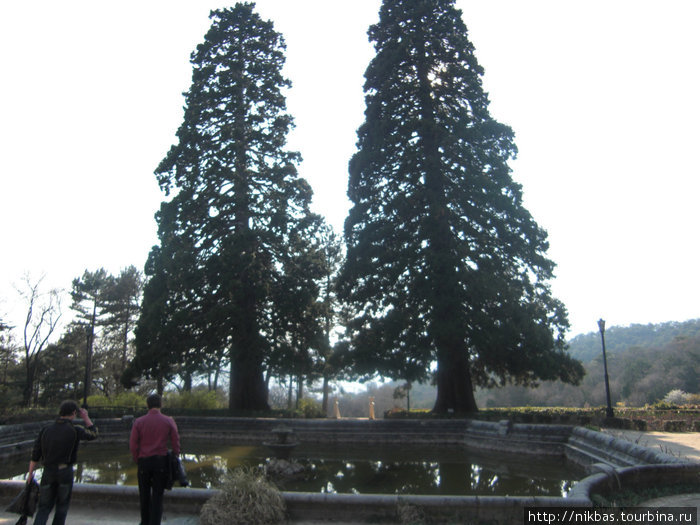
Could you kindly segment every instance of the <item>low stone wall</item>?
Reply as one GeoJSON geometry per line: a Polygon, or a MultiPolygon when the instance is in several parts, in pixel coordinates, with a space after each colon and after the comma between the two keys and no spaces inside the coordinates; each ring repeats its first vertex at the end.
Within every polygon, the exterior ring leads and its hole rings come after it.
{"type": "Polygon", "coordinates": [[[494,452],[506,450],[515,453],[527,454],[535,456],[564,456],[566,443],[573,429],[571,426],[563,425],[515,424],[507,420],[496,422],[489,422],[469,419],[461,442],[469,448],[494,452]]]}
{"type": "MultiPolygon", "coordinates": [[[[430,517],[434,521],[443,518],[445,523],[463,523],[486,522],[496,524],[522,524],[524,507],[550,507],[554,506],[587,507],[591,505],[587,498],[468,496],[375,495],[325,494],[294,492],[282,492],[288,518],[293,521],[337,521],[359,523],[400,523],[399,514],[402,508],[410,507],[430,517]]],[[[120,510],[139,508],[138,488],[133,486],[119,486],[92,484],[75,484],[72,498],[73,504],[85,507],[120,510]]],[[[197,515],[206,501],[219,491],[211,489],[176,488],[165,492],[164,509],[166,513],[170,512],[197,515]]],[[[0,481],[0,502],[5,505],[21,491],[23,481],[0,481]]]]}
{"type": "MultiPolygon", "coordinates": [[[[485,451],[504,451],[541,456],[564,457],[583,466],[602,462],[617,467],[648,464],[679,463],[681,459],[604,434],[583,428],[563,425],[514,424],[506,420],[498,422],[457,419],[438,420],[358,419],[278,419],[256,418],[210,418],[176,417],[182,438],[226,443],[257,444],[273,439],[273,429],[282,425],[292,430],[295,439],[303,443],[346,444],[413,444],[463,446],[471,449],[485,451]]],[[[0,426],[0,459],[26,456],[40,428],[48,422],[0,426]]],[[[104,443],[127,443],[133,419],[128,416],[120,419],[95,419],[100,432],[100,441],[104,443]]]]}
{"type": "Polygon", "coordinates": [[[574,427],[567,441],[566,450],[567,457],[576,462],[585,465],[599,463],[607,464],[614,467],[624,467],[638,465],[667,464],[685,463],[688,461],[631,442],[613,437],[613,436],[581,427],[574,427]]]}
{"type": "MultiPolygon", "coordinates": [[[[479,450],[528,454],[534,458],[546,455],[573,461],[589,468],[590,475],[578,483],[566,498],[547,497],[437,496],[326,494],[283,492],[288,512],[292,520],[376,522],[396,522],[400,507],[414,507],[430,516],[445,515],[450,520],[460,522],[489,521],[496,523],[522,523],[524,507],[573,506],[592,507],[590,495],[626,487],[674,483],[681,479],[697,479],[700,474],[700,465],[597,432],[580,427],[558,425],[514,424],[508,421],[492,422],[469,420],[365,420],[354,419],[322,420],[247,418],[203,418],[177,417],[177,422],[183,438],[231,443],[258,443],[271,440],[273,428],[283,425],[293,430],[295,439],[305,443],[366,444],[403,444],[457,445],[479,450]]],[[[94,485],[75,485],[74,500],[83,504],[113,507],[138,505],[138,489],[134,487],[94,485]]],[[[196,514],[207,499],[214,494],[213,490],[178,488],[166,494],[166,509],[196,514]]],[[[23,443],[31,443],[42,423],[0,427],[0,445],[6,446],[5,452],[15,454],[22,449],[23,443]]],[[[132,419],[127,417],[121,419],[97,420],[102,442],[127,443],[132,419]]],[[[8,492],[17,494],[22,482],[2,481],[0,485],[0,497],[8,492]]]]}
{"type": "Polygon", "coordinates": [[[464,420],[424,421],[351,419],[277,419],[255,418],[208,418],[176,417],[176,421],[184,436],[195,439],[202,439],[238,443],[259,443],[270,440],[273,436],[272,429],[282,426],[289,428],[293,431],[296,440],[306,443],[323,443],[332,444],[355,443],[396,444],[409,442],[415,444],[431,444],[436,443],[456,445],[462,445],[468,422],[464,420]]]}
{"type": "MultiPolygon", "coordinates": [[[[42,427],[52,422],[44,421],[21,424],[0,425],[0,461],[22,457],[29,459],[30,453],[37,435],[42,427]]],[[[100,441],[105,443],[122,442],[128,442],[132,419],[126,418],[121,419],[99,419],[94,421],[100,432],[100,441]]]]}
{"type": "Polygon", "coordinates": [[[9,425],[0,425],[0,461],[16,457],[26,456],[28,458],[35,439],[40,429],[47,422],[34,422],[30,423],[9,425]]]}
{"type": "Polygon", "coordinates": [[[462,446],[483,451],[507,451],[542,456],[564,456],[565,446],[574,427],[563,425],[543,425],[513,424],[507,421],[495,422],[459,419],[435,420],[409,420],[387,419],[376,420],[358,419],[291,419],[199,418],[178,417],[176,420],[183,436],[188,438],[237,443],[258,443],[270,441],[275,427],[283,426],[293,430],[295,440],[306,443],[343,444],[413,444],[462,446]]]}
{"type": "Polygon", "coordinates": [[[401,508],[411,507],[430,518],[431,522],[460,523],[522,524],[525,507],[591,507],[591,501],[586,498],[579,498],[488,496],[432,496],[410,495],[372,495],[283,493],[289,517],[293,520],[328,521],[336,521],[363,523],[392,523],[403,522],[400,518],[401,508]]]}
{"type": "MultiPolygon", "coordinates": [[[[139,505],[138,486],[126,486],[95,484],[74,484],[71,500],[73,504],[88,507],[119,510],[124,509],[138,509],[139,505]]],[[[203,504],[218,491],[209,489],[176,488],[165,492],[164,501],[164,509],[167,511],[192,514],[198,514],[203,504]]],[[[16,481],[0,480],[0,500],[5,506],[19,493],[24,485],[24,481],[16,481]]]]}
{"type": "Polygon", "coordinates": [[[673,485],[695,484],[700,483],[700,463],[690,462],[683,463],[656,465],[641,465],[619,469],[606,468],[602,465],[598,465],[600,472],[590,475],[576,485],[569,494],[570,497],[579,498],[590,498],[594,494],[609,495],[627,489],[639,489],[673,485]]]}

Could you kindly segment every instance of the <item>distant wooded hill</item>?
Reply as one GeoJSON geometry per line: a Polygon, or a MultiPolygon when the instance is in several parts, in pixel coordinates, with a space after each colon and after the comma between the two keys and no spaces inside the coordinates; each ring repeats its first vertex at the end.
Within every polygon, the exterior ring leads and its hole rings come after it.
{"type": "MultiPolygon", "coordinates": [[[[642,406],[660,401],[672,390],[680,390],[692,394],[700,394],[700,318],[691,321],[643,325],[637,324],[626,327],[610,327],[605,334],[612,404],[621,403],[630,406],[642,406]]],[[[584,363],[586,374],[581,385],[573,386],[557,382],[544,382],[537,389],[509,386],[502,388],[485,390],[479,389],[476,396],[479,407],[538,406],[564,406],[577,407],[605,405],[605,396],[601,341],[599,331],[575,336],[570,343],[571,354],[584,363]]],[[[343,415],[367,416],[367,395],[375,396],[377,415],[394,406],[406,408],[406,399],[393,399],[392,393],[401,383],[391,382],[382,385],[368,384],[368,392],[341,395],[341,405],[345,410],[343,415]]],[[[411,391],[410,408],[432,408],[435,398],[435,387],[415,384],[411,391]]]]}
{"type": "MultiPolygon", "coordinates": [[[[661,348],[672,342],[677,338],[691,338],[700,336],[700,319],[695,319],[682,322],[667,322],[659,324],[635,324],[625,327],[611,327],[605,331],[606,353],[613,354],[637,347],[642,348],[661,348]]],[[[598,358],[602,355],[601,337],[599,331],[577,335],[569,343],[570,347],[569,352],[575,358],[585,363],[598,358]]]]}
{"type": "MultiPolygon", "coordinates": [[[[611,327],[605,331],[606,350],[612,403],[630,406],[642,406],[660,401],[672,390],[680,390],[694,395],[700,392],[700,319],[689,321],[619,327],[611,327]]],[[[570,343],[570,353],[585,364],[586,374],[581,385],[573,386],[557,382],[543,382],[536,390],[510,386],[500,389],[480,390],[478,397],[481,406],[569,406],[576,407],[605,405],[605,393],[601,338],[598,331],[574,337],[570,343]]]]}

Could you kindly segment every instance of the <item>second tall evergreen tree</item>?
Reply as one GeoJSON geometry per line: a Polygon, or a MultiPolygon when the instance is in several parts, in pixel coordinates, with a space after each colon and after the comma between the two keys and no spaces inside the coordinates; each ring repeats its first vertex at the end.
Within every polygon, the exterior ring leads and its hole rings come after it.
{"type": "Polygon", "coordinates": [[[547,236],[523,206],[520,186],[512,180],[508,161],[516,155],[512,129],[491,118],[481,79],[483,72],[476,59],[465,26],[453,0],[383,0],[379,22],[368,31],[377,52],[366,71],[366,119],[358,131],[358,151],[351,160],[348,193],[352,206],[345,225],[347,260],[341,276],[341,293],[355,311],[348,328],[357,372],[377,372],[397,379],[426,380],[435,366],[438,390],[435,411],[476,412],[473,387],[507,383],[533,384],[542,378],[578,382],[583,368],[565,353],[564,333],[569,324],[564,306],[551,295],[549,283],[555,265],[546,257],[547,236]]]}

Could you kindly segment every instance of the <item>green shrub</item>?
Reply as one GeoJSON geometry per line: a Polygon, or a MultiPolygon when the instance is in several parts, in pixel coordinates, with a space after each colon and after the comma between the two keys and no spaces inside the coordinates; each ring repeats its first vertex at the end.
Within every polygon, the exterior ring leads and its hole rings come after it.
{"type": "Polygon", "coordinates": [[[11,412],[13,408],[18,407],[21,403],[21,395],[17,389],[10,388],[6,386],[0,386],[0,412],[5,413],[11,412]]]}
{"type": "Polygon", "coordinates": [[[90,409],[97,408],[145,408],[146,406],[145,398],[134,392],[123,392],[112,398],[101,395],[94,395],[88,396],[87,401],[88,406],[90,409]]]}
{"type": "Polygon", "coordinates": [[[667,401],[660,401],[656,403],[650,407],[655,410],[677,410],[680,408],[678,405],[666,402],[667,401]]]}
{"type": "Polygon", "coordinates": [[[664,422],[663,427],[664,432],[682,432],[686,430],[686,426],[685,421],[679,420],[669,420],[664,422]]]}
{"type": "Polygon", "coordinates": [[[128,407],[137,409],[146,407],[146,402],[144,397],[140,395],[135,392],[123,392],[114,397],[114,406],[123,407],[128,407]]]}
{"type": "Polygon", "coordinates": [[[648,427],[647,421],[640,419],[633,419],[632,422],[633,429],[639,431],[646,431],[648,427]]]}
{"type": "Polygon", "coordinates": [[[322,410],[322,406],[320,402],[312,398],[302,398],[298,404],[298,409],[303,417],[308,418],[313,418],[324,417],[325,415],[322,410]]]}
{"type": "Polygon", "coordinates": [[[49,408],[41,407],[35,408],[13,407],[3,410],[2,414],[0,417],[0,424],[10,424],[25,423],[35,421],[47,421],[52,420],[58,415],[58,406],[53,406],[49,408]]]}
{"type": "Polygon", "coordinates": [[[166,392],[164,396],[164,406],[167,408],[205,410],[217,409],[225,407],[215,391],[198,390],[194,390],[189,392],[166,392]]]}
{"type": "Polygon", "coordinates": [[[689,395],[685,392],[679,389],[676,389],[669,391],[663,399],[663,402],[672,405],[683,405],[689,403],[689,395]]]}
{"type": "Polygon", "coordinates": [[[109,407],[114,406],[113,401],[109,398],[105,396],[101,395],[91,395],[87,397],[87,403],[88,407],[92,408],[105,407],[109,407]]]}
{"type": "Polygon", "coordinates": [[[272,483],[267,480],[261,470],[252,468],[239,468],[228,472],[227,476],[218,493],[211,498],[203,505],[200,515],[200,525],[261,525],[283,523],[285,519],[285,504],[280,492],[272,483]]]}

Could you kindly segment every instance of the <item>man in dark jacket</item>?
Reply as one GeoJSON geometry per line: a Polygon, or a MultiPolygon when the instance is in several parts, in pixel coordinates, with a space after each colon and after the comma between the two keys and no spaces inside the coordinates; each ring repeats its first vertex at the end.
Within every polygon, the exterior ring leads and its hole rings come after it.
{"type": "Polygon", "coordinates": [[[52,525],[64,525],[69,507],[73,484],[73,465],[76,461],[79,441],[96,439],[98,434],[97,429],[89,418],[87,410],[80,408],[75,401],[64,401],[59,408],[59,418],[53,423],[42,428],[34,444],[27,479],[31,479],[39,462],[43,462],[43,472],[40,484],[40,493],[37,512],[33,522],[34,525],[45,525],[54,504],[56,508],[52,525]],[[78,413],[86,426],[72,423],[78,413]]]}
{"type": "Polygon", "coordinates": [[[167,458],[168,442],[172,445],[172,453],[176,456],[180,454],[180,443],[178,430],[175,422],[172,418],[161,413],[162,398],[157,394],[152,394],[147,399],[148,413],[134,421],[130,437],[130,449],[132,456],[138,467],[138,481],[140,501],[141,525],[160,525],[163,511],[163,496],[168,477],[169,466],[167,458]]]}

